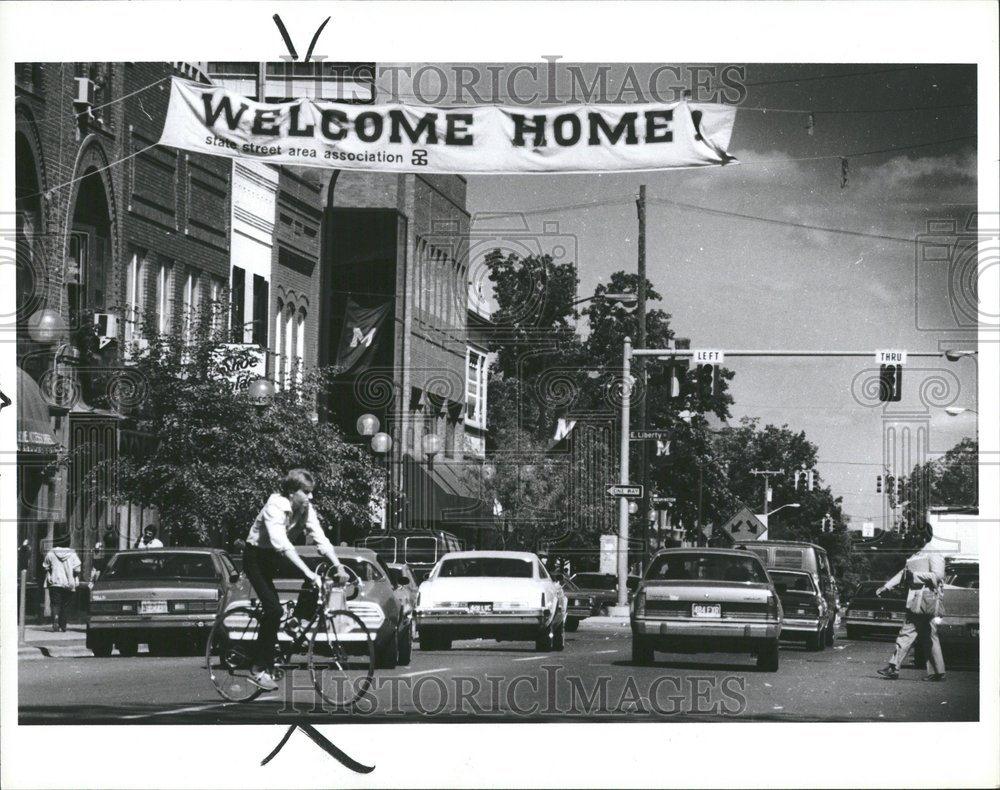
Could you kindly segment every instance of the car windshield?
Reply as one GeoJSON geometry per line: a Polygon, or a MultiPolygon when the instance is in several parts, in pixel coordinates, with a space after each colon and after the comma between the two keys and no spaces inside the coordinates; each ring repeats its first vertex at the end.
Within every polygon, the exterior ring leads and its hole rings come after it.
{"type": "Polygon", "coordinates": [[[772,570],[768,574],[778,590],[792,592],[813,593],[817,592],[810,576],[806,574],[798,574],[772,570]]]}
{"type": "Polygon", "coordinates": [[[654,558],[646,576],[647,580],[706,580],[726,582],[745,582],[766,584],[768,580],[764,569],[756,558],[724,554],[667,554],[654,558]]]}
{"type": "MultiPolygon", "coordinates": [[[[865,581],[860,583],[855,591],[853,592],[852,599],[861,599],[876,598],[876,591],[882,586],[882,582],[878,581],[865,581]]],[[[886,591],[882,597],[887,598],[905,598],[906,592],[905,588],[897,587],[886,591]]]]}
{"type": "Polygon", "coordinates": [[[389,536],[367,537],[362,543],[363,547],[375,551],[376,555],[385,562],[396,562],[396,550],[397,542],[395,537],[389,536]]]}
{"type": "Polygon", "coordinates": [[[217,576],[215,567],[209,554],[163,552],[158,549],[156,553],[144,554],[122,554],[113,559],[110,565],[103,575],[101,579],[154,581],[159,580],[215,580],[217,576]]]}
{"type": "Polygon", "coordinates": [[[610,574],[586,573],[579,573],[574,576],[573,580],[579,587],[584,589],[605,590],[609,591],[617,589],[617,577],[610,574]]]}
{"type": "Polygon", "coordinates": [[[443,560],[437,576],[441,578],[462,577],[500,577],[533,578],[533,560],[527,559],[504,557],[468,557],[443,560]]]}
{"type": "Polygon", "coordinates": [[[386,569],[393,584],[397,586],[407,585],[409,580],[407,578],[404,574],[402,569],[388,565],[386,569]]]}
{"type": "Polygon", "coordinates": [[[968,563],[963,564],[957,564],[948,566],[946,570],[946,583],[952,586],[973,589],[979,589],[979,566],[968,563]]]}
{"type": "Polygon", "coordinates": [[[408,537],[405,541],[405,555],[404,560],[408,563],[433,563],[437,558],[437,540],[433,537],[408,537]]]}

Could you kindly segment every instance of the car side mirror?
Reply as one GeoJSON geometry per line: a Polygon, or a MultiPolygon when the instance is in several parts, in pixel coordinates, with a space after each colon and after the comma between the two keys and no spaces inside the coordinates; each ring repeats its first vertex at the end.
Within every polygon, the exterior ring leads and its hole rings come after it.
{"type": "Polygon", "coordinates": [[[238,582],[240,578],[241,574],[238,572],[234,572],[229,575],[229,581],[234,584],[238,582]]]}

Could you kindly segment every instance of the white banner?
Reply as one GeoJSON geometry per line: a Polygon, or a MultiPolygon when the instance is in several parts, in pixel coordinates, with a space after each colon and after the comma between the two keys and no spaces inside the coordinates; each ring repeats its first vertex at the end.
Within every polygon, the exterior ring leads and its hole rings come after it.
{"type": "Polygon", "coordinates": [[[231,91],[174,77],[166,121],[159,143],[189,151],[282,164],[394,172],[469,173],[494,174],[536,172],[569,173],[650,170],[719,165],[735,161],[727,152],[736,113],[735,106],[684,102],[655,104],[578,105],[538,108],[524,108],[494,105],[448,108],[396,104],[354,105],[302,98],[278,105],[252,101],[231,91]]]}

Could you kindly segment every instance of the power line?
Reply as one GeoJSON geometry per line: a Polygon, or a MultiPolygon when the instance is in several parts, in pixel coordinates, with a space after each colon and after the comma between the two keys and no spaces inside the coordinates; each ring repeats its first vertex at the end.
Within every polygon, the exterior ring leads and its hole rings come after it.
{"type": "Polygon", "coordinates": [[[825,74],[748,83],[744,83],[743,87],[757,87],[822,80],[827,79],[831,80],[835,79],[854,78],[892,73],[911,72],[920,67],[916,65],[897,67],[875,70],[837,74],[825,74]]]}

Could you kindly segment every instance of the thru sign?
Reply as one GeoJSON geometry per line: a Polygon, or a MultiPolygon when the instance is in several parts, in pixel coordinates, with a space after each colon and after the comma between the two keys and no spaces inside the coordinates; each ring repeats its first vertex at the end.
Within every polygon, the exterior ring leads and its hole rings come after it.
{"type": "Polygon", "coordinates": [[[876,350],[876,362],[881,365],[902,365],[906,364],[907,354],[906,350],[876,350]]]}

